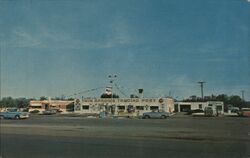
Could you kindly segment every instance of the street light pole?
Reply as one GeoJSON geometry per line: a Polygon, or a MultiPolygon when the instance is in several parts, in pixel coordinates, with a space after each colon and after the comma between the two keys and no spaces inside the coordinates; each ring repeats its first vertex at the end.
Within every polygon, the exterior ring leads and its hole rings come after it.
{"type": "Polygon", "coordinates": [[[201,90],[201,95],[202,101],[204,99],[203,96],[204,98],[203,93],[203,84],[207,82],[202,81],[198,81],[200,82],[196,82],[200,84],[201,90]]]}
{"type": "MultiPolygon", "coordinates": [[[[109,75],[108,78],[110,79],[111,89],[111,99],[113,104],[113,98],[114,98],[113,95],[114,94],[113,91],[113,84],[116,77],[117,79],[117,75],[109,75]]],[[[113,107],[113,105],[111,107],[111,111],[112,115],[114,110],[115,112],[115,109],[112,109],[116,107],[113,107]]]]}
{"type": "Polygon", "coordinates": [[[111,94],[111,98],[113,98],[113,93],[114,95],[113,90],[113,84],[116,77],[117,79],[117,75],[109,75],[108,77],[110,80],[111,87],[112,93],[111,94]]]}

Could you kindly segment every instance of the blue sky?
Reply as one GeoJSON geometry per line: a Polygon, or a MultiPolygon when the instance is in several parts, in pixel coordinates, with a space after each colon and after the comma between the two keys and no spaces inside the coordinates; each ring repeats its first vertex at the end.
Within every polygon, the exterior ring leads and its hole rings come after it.
{"type": "MultiPolygon", "coordinates": [[[[218,94],[241,95],[241,90],[245,90],[245,99],[250,100],[250,74],[249,17],[250,9],[247,0],[137,0],[14,0],[10,1],[2,0],[0,6],[1,74],[1,97],[10,96],[14,97],[67,96],[85,90],[108,85],[108,74],[117,74],[116,82],[124,93],[129,95],[139,88],[144,88],[144,96],[158,97],[170,95],[179,99],[194,95],[200,96],[200,88],[196,81],[206,81],[204,88],[205,95],[218,94]]],[[[82,94],[84,96],[99,96],[104,89],[82,94]]]]}

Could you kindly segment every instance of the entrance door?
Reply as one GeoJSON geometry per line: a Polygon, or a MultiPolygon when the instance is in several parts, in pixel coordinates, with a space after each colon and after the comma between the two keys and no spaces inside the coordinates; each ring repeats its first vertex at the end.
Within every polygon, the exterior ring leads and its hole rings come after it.
{"type": "Polygon", "coordinates": [[[180,111],[183,112],[187,112],[191,110],[191,105],[180,105],[180,111]]]}
{"type": "Polygon", "coordinates": [[[49,104],[45,104],[45,109],[48,110],[49,108],[49,104]]]}
{"type": "Polygon", "coordinates": [[[175,104],[174,107],[174,112],[179,112],[178,104],[175,104]]]}

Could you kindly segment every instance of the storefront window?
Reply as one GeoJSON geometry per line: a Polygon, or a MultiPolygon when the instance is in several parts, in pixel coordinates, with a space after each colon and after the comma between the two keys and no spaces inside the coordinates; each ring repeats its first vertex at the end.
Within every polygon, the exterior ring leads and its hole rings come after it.
{"type": "Polygon", "coordinates": [[[136,110],[144,110],[144,106],[136,106],[136,110]]]}
{"type": "Polygon", "coordinates": [[[85,110],[89,110],[89,106],[84,106],[86,105],[82,106],[82,109],[85,110]]]}

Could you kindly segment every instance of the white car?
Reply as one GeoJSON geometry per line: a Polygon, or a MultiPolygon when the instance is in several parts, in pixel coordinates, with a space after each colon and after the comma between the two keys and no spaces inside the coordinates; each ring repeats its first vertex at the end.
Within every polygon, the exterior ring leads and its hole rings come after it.
{"type": "Polygon", "coordinates": [[[194,109],[196,110],[191,110],[191,112],[190,112],[192,116],[205,116],[205,114],[204,110],[200,109],[194,109]]]}
{"type": "Polygon", "coordinates": [[[152,112],[147,112],[143,113],[143,114],[142,118],[146,119],[153,118],[159,118],[164,119],[170,116],[171,115],[167,112],[164,112],[154,111],[152,112]]]}
{"type": "Polygon", "coordinates": [[[192,116],[205,116],[205,113],[203,112],[199,112],[195,113],[192,113],[192,116]]]}

